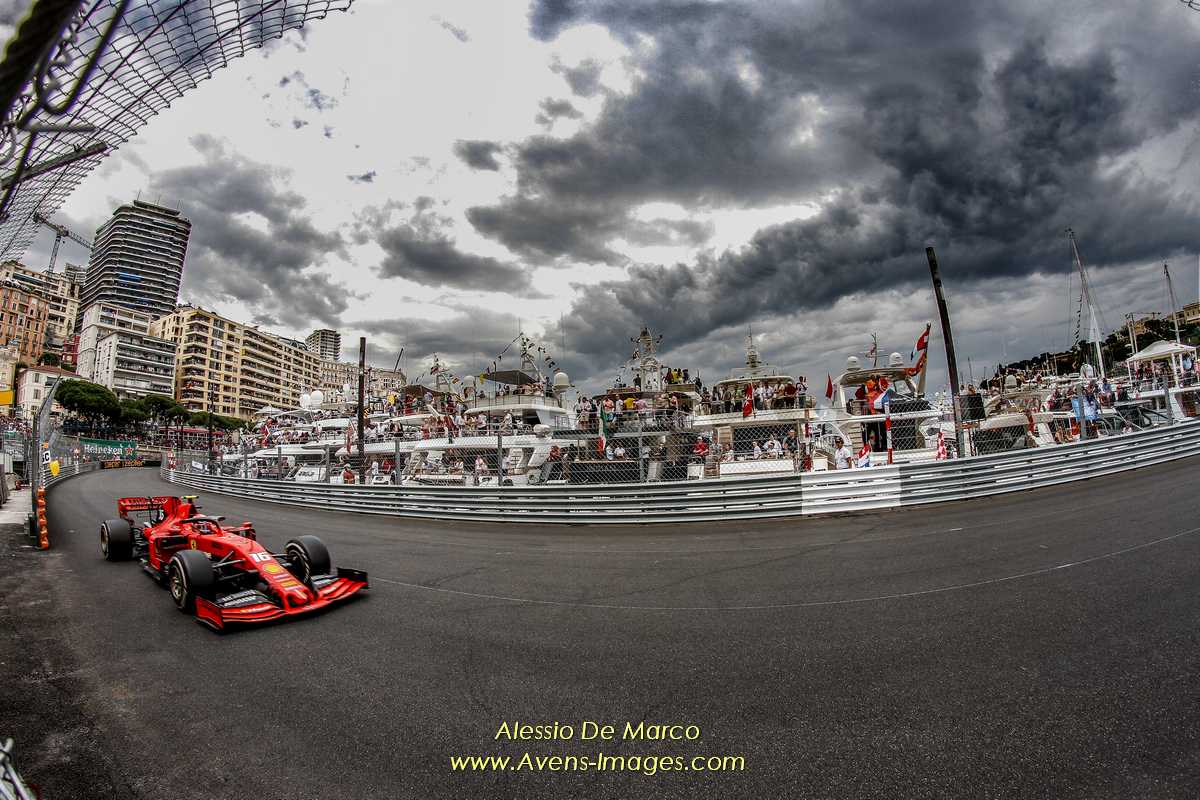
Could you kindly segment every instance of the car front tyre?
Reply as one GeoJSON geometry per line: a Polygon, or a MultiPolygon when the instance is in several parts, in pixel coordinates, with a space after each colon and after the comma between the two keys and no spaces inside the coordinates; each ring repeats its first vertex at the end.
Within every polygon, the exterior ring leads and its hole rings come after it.
{"type": "Polygon", "coordinates": [[[289,541],[285,547],[285,552],[288,557],[289,568],[295,577],[303,583],[308,584],[314,575],[323,575],[331,573],[331,560],[328,550],[318,537],[310,535],[303,535],[289,541]]]}
{"type": "Polygon", "coordinates": [[[196,550],[183,550],[174,555],[168,565],[167,586],[179,611],[186,613],[195,613],[196,597],[207,595],[215,582],[215,574],[210,561],[206,555],[196,550]]]}

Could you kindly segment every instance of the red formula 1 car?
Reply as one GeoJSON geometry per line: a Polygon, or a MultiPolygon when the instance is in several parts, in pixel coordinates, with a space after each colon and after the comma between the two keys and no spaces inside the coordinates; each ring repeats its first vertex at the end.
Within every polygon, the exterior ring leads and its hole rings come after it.
{"type": "Polygon", "coordinates": [[[260,544],[250,522],[232,528],[221,524],[224,518],[200,515],[195,496],[121,497],[117,503],[119,519],[106,520],[100,527],[101,552],[108,561],[121,561],[138,555],[146,572],[168,587],[179,611],[196,614],[196,619],[220,631],[233,624],[260,623],[319,610],[368,588],[366,572],[342,568],[332,571],[328,550],[317,536],[303,535],[287,541],[283,553],[272,553],[260,544]]]}

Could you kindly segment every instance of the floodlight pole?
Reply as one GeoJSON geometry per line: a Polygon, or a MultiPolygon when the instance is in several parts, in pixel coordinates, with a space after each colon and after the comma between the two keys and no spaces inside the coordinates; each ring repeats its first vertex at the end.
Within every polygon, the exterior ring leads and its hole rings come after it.
{"type": "Polygon", "coordinates": [[[357,426],[358,434],[358,454],[360,462],[360,483],[366,484],[365,443],[365,373],[366,337],[360,337],[358,380],[357,426]]]}
{"type": "Polygon", "coordinates": [[[951,390],[957,453],[960,458],[965,454],[965,445],[962,421],[959,377],[947,305],[944,296],[937,259],[933,247],[929,246],[926,251],[945,344],[948,372],[951,390]]]}

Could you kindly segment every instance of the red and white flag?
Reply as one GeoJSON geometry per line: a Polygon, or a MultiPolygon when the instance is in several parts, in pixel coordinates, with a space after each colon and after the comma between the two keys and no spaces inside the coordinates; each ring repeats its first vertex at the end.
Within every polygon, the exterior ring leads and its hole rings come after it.
{"type": "Polygon", "coordinates": [[[744,400],[742,410],[743,417],[750,417],[754,410],[753,401],[753,384],[749,383],[745,385],[744,394],[744,400]]]}
{"type": "Polygon", "coordinates": [[[834,395],[834,387],[831,376],[827,374],[827,387],[825,395],[828,399],[832,400],[834,395]]]}
{"type": "Polygon", "coordinates": [[[871,448],[869,442],[863,444],[862,448],[857,455],[857,466],[861,468],[870,466],[871,448]]]}
{"type": "Polygon", "coordinates": [[[938,434],[937,445],[936,460],[944,460],[949,459],[945,442],[944,432],[939,430],[938,434]]]}
{"type": "Polygon", "coordinates": [[[918,339],[910,355],[910,360],[915,360],[918,353],[923,353],[927,350],[929,337],[931,329],[931,323],[927,323],[925,330],[918,339]]]}

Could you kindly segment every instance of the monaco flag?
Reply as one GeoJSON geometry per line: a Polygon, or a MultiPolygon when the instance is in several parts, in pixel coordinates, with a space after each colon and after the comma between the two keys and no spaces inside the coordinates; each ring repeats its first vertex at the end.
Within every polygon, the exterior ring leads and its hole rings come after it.
{"type": "Polygon", "coordinates": [[[749,383],[745,385],[744,394],[744,400],[742,410],[743,417],[750,417],[754,410],[753,403],[753,384],[749,383]]]}
{"type": "Polygon", "coordinates": [[[834,395],[834,388],[831,376],[827,374],[827,387],[825,395],[828,399],[832,400],[834,395]]]}

